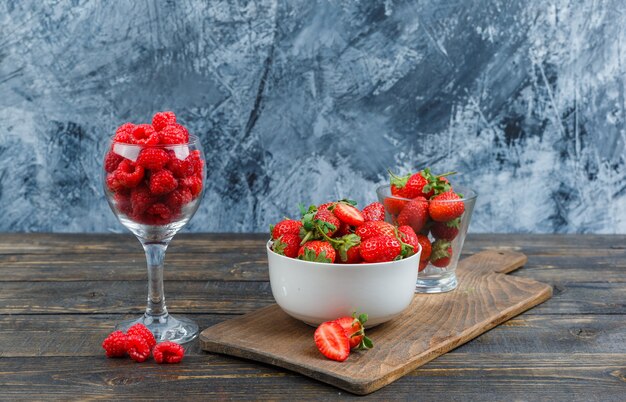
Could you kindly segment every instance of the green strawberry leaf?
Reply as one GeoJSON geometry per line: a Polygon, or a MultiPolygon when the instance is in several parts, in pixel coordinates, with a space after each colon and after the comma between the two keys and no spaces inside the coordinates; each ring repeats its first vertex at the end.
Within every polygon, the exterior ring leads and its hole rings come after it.
{"type": "Polygon", "coordinates": [[[460,226],[461,218],[459,217],[447,222],[445,222],[445,225],[450,228],[454,228],[458,229],[460,226]]]}
{"type": "Polygon", "coordinates": [[[270,231],[270,235],[274,234],[273,233],[273,232],[275,225],[271,224],[269,226],[270,231]]]}
{"type": "Polygon", "coordinates": [[[357,202],[353,200],[347,199],[341,199],[341,200],[337,202],[341,202],[352,206],[356,206],[357,204],[357,202]]]}
{"type": "MultiPolygon", "coordinates": [[[[358,320],[361,324],[365,324],[365,321],[366,323],[368,319],[368,315],[365,313],[358,315],[358,320]]],[[[353,316],[356,315],[356,312],[355,312],[353,316]]]]}
{"type": "Polygon", "coordinates": [[[282,241],[282,236],[281,236],[273,242],[272,249],[274,252],[280,255],[285,255],[284,251],[287,246],[287,244],[286,243],[282,241]]]}
{"type": "Polygon", "coordinates": [[[371,339],[365,336],[364,336],[360,343],[358,347],[358,349],[369,349],[373,348],[374,345],[371,339]]]}
{"type": "Polygon", "coordinates": [[[405,176],[397,176],[388,169],[388,172],[390,176],[390,184],[398,188],[404,188],[406,185],[408,180],[411,176],[413,174],[409,174],[405,176]]]}

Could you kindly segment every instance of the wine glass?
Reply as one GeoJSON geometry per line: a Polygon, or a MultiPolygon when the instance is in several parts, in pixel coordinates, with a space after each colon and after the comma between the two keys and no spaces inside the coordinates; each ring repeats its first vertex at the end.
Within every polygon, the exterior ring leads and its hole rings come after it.
{"type": "Polygon", "coordinates": [[[205,159],[201,144],[197,137],[190,135],[188,143],[167,145],[141,145],[122,143],[111,139],[104,158],[103,184],[107,201],[119,221],[136,236],[144,248],[147,261],[148,275],[148,294],[146,310],[142,317],[117,323],[116,329],[124,331],[137,323],[142,323],[153,333],[157,341],[169,341],[184,343],[193,340],[198,334],[198,325],[190,319],[171,316],[167,311],[163,289],[163,273],[165,252],[174,235],[191,219],[198,207],[203,193],[205,172],[205,159]]]}

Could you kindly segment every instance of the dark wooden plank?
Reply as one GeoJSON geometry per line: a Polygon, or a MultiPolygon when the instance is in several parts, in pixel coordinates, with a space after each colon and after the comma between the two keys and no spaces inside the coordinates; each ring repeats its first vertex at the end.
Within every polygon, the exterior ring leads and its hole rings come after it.
{"type": "MultiPolygon", "coordinates": [[[[514,351],[521,354],[528,353],[626,353],[626,319],[619,315],[533,315],[530,311],[498,326],[455,350],[461,353],[503,353],[514,351]]],[[[100,343],[113,330],[115,323],[133,316],[110,314],[88,315],[10,315],[0,316],[0,357],[72,356],[101,356],[100,343]]],[[[187,316],[195,320],[202,329],[235,317],[234,315],[200,314],[188,314],[187,316]]],[[[186,346],[188,355],[204,355],[196,341],[186,346]]]]}
{"type": "MultiPolygon", "coordinates": [[[[92,314],[138,313],[143,311],[147,290],[147,281],[74,281],[70,282],[0,282],[0,314],[54,314],[79,313],[92,314]]],[[[169,273],[166,272],[165,292],[169,310],[173,312],[200,313],[243,314],[274,303],[269,282],[169,281],[169,273]]],[[[547,302],[533,309],[533,314],[626,314],[626,282],[618,283],[554,283],[554,296],[547,302]]]]}
{"type": "Polygon", "coordinates": [[[623,400],[626,383],[626,354],[586,354],[556,353],[546,356],[542,354],[525,354],[449,353],[410,373],[393,384],[365,397],[356,397],[324,384],[290,372],[219,355],[189,356],[179,365],[158,365],[150,361],[138,365],[127,359],[107,359],[103,357],[87,357],[6,358],[0,359],[0,385],[3,397],[9,399],[39,400],[44,398],[119,399],[135,398],[166,399],[199,399],[208,400],[261,398],[274,400],[314,399],[403,400],[441,401],[446,400],[523,400],[614,401],[623,400]]]}

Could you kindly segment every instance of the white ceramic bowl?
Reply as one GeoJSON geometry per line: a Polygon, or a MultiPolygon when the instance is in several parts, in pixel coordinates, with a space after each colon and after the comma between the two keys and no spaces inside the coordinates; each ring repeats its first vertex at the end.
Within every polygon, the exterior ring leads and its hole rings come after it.
{"type": "Polygon", "coordinates": [[[273,295],[278,305],[289,315],[310,325],[317,326],[323,322],[350,315],[354,312],[368,314],[367,328],[390,320],[404,311],[413,299],[421,249],[413,256],[398,261],[366,264],[336,264],[312,262],[295,259],[274,253],[271,249],[271,240],[267,245],[270,282],[273,295]]]}

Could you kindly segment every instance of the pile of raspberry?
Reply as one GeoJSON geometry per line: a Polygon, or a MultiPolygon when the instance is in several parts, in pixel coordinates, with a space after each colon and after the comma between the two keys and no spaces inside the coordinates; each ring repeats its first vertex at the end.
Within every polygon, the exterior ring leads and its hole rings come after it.
{"type": "Polygon", "coordinates": [[[103,341],[102,346],[107,357],[124,357],[128,355],[132,359],[137,362],[145,362],[151,353],[157,363],[179,363],[182,359],[184,355],[184,348],[180,345],[176,343],[168,341],[157,344],[154,336],[148,328],[142,324],[138,323],[130,327],[126,333],[118,330],[114,331],[103,341]]]}
{"type": "Polygon", "coordinates": [[[199,150],[190,151],[180,144],[189,143],[189,133],[185,127],[177,123],[175,114],[170,111],[156,113],[153,117],[152,124],[140,124],[124,123],[116,131],[111,148],[105,157],[104,166],[107,174],[106,181],[107,188],[111,192],[117,209],[135,222],[151,225],[165,225],[180,219],[182,208],[187,204],[198,198],[202,191],[204,163],[199,150]],[[125,147],[124,144],[138,145],[141,147],[125,147]]]}

